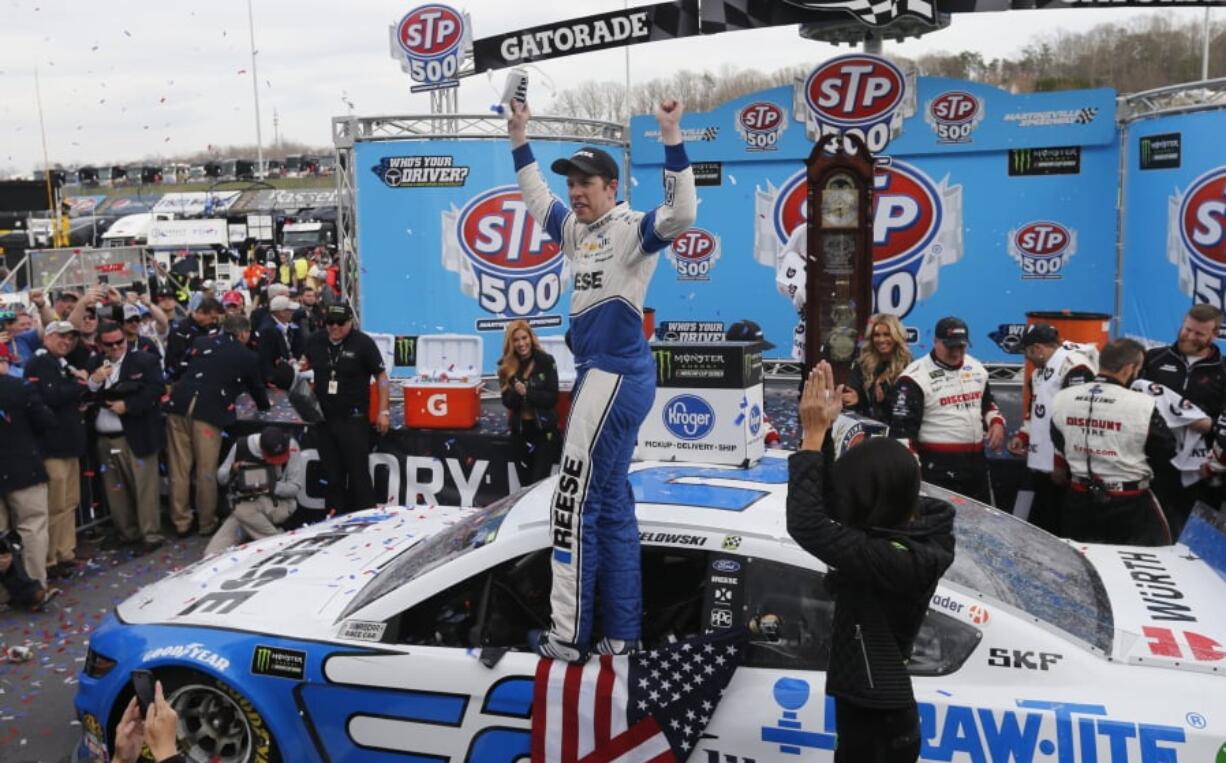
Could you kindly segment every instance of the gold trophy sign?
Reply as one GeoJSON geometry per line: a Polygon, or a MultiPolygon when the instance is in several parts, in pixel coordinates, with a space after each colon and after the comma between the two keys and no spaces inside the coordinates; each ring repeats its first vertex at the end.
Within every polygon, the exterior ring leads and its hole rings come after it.
{"type": "Polygon", "coordinates": [[[831,134],[819,140],[807,159],[808,204],[806,261],[805,342],[805,375],[820,360],[827,360],[834,368],[836,383],[845,383],[872,308],[872,277],[871,194],[875,162],[858,136],[831,134]]]}

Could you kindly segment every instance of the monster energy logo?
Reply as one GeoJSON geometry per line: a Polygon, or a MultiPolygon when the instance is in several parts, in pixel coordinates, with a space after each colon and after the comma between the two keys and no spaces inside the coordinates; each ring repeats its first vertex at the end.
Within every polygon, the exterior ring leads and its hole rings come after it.
{"type": "Polygon", "coordinates": [[[1065,147],[1013,149],[1009,150],[1009,160],[1008,172],[1009,176],[1032,176],[1062,174],[1078,174],[1080,170],[1080,147],[1065,147]]]}
{"type": "Polygon", "coordinates": [[[264,646],[257,646],[253,653],[251,672],[257,675],[265,675],[302,680],[305,674],[306,653],[301,651],[264,646]]]}
{"type": "Polygon", "coordinates": [[[672,364],[672,350],[653,350],[652,352],[657,368],[657,383],[662,384],[672,378],[673,373],[672,364]]]}
{"type": "Polygon", "coordinates": [[[1176,133],[1148,136],[1141,138],[1139,143],[1140,163],[1140,170],[1178,168],[1181,164],[1181,133],[1176,133]]]}
{"type": "Polygon", "coordinates": [[[399,367],[402,366],[416,366],[416,348],[417,336],[396,336],[394,344],[394,365],[399,367]]]}

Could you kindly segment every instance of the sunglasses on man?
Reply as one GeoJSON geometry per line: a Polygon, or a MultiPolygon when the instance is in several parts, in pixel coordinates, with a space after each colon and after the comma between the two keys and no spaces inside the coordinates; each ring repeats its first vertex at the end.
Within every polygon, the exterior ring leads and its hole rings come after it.
{"type": "Polygon", "coordinates": [[[348,319],[333,318],[329,318],[325,320],[325,326],[342,326],[347,324],[351,321],[348,319]]]}
{"type": "Polygon", "coordinates": [[[117,348],[125,344],[126,339],[120,339],[116,341],[110,342],[104,340],[100,340],[100,345],[105,348],[117,348]]]}

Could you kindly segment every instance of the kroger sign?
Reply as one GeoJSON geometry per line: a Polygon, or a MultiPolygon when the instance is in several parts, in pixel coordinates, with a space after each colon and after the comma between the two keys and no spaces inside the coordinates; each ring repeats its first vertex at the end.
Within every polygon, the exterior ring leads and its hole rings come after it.
{"type": "Polygon", "coordinates": [[[664,424],[668,431],[678,438],[691,441],[700,439],[706,436],[713,430],[715,422],[715,414],[710,404],[703,398],[690,394],[673,397],[664,407],[663,412],[664,424]]]}

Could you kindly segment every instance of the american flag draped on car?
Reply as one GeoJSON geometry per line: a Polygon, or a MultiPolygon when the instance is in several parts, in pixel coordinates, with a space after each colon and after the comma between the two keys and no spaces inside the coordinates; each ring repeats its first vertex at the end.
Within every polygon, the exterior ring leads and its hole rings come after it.
{"type": "Polygon", "coordinates": [[[594,656],[583,665],[542,658],[535,675],[532,726],[532,760],[553,763],[660,763],[685,761],[713,715],[722,693],[745,655],[748,633],[742,628],[701,636],[654,650],[623,656],[594,656]]]}

